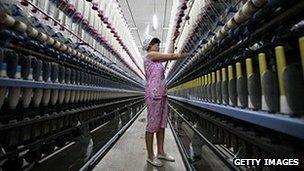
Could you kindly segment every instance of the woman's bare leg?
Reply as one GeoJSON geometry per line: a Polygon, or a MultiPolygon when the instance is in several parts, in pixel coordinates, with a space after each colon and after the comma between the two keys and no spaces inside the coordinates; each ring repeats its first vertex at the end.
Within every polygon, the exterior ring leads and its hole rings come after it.
{"type": "Polygon", "coordinates": [[[158,154],[163,155],[165,154],[164,149],[164,142],[165,130],[164,128],[160,128],[158,132],[156,134],[157,140],[158,154]]]}
{"type": "Polygon", "coordinates": [[[153,146],[153,139],[154,133],[152,133],[146,132],[145,137],[146,145],[148,156],[148,157],[151,161],[154,157],[153,146]]]}

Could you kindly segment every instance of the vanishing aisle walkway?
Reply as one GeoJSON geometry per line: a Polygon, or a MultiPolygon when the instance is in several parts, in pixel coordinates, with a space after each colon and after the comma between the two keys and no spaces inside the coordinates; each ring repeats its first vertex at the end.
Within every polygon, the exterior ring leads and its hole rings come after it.
{"type": "MultiPolygon", "coordinates": [[[[145,109],[138,117],[134,123],[130,127],[114,145],[111,149],[97,165],[95,166],[94,171],[106,171],[110,170],[119,171],[143,171],[156,170],[163,171],[161,170],[172,171],[170,170],[179,171],[184,171],[185,167],[183,163],[182,158],[179,151],[171,130],[169,124],[168,125],[165,132],[165,148],[166,152],[175,157],[176,162],[169,162],[163,161],[165,166],[157,168],[151,165],[146,162],[146,156],[147,156],[145,144],[145,138],[146,116],[147,110],[145,109]]],[[[156,136],[154,139],[154,153],[157,153],[156,146],[156,136]]]]}

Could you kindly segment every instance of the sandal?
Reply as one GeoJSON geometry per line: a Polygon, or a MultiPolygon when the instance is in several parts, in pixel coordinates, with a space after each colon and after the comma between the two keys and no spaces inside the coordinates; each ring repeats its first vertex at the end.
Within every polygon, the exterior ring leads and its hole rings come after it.
{"type": "Polygon", "coordinates": [[[163,164],[158,158],[154,157],[153,160],[150,160],[148,157],[147,162],[154,166],[159,167],[163,166],[163,164]]]}
{"type": "Polygon", "coordinates": [[[167,154],[163,155],[158,154],[157,157],[157,158],[162,159],[168,161],[174,162],[175,161],[174,157],[171,156],[167,154]]]}

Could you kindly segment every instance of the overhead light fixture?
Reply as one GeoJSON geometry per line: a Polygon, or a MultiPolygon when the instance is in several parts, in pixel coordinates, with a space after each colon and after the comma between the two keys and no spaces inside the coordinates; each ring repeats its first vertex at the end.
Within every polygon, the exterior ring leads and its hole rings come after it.
{"type": "Polygon", "coordinates": [[[156,30],[157,28],[157,17],[155,13],[153,16],[153,29],[156,30]]]}
{"type": "Polygon", "coordinates": [[[149,34],[150,24],[147,24],[147,26],[145,34],[148,35],[149,34]]]}

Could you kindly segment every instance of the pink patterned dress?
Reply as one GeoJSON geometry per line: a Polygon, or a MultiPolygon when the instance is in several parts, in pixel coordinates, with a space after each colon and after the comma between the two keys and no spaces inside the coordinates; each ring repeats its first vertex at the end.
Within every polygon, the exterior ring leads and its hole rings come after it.
{"type": "Polygon", "coordinates": [[[151,133],[155,133],[156,132],[161,128],[166,128],[167,124],[168,116],[168,105],[167,92],[164,73],[165,69],[161,62],[156,61],[152,61],[146,57],[144,59],[144,66],[146,78],[145,98],[145,102],[147,106],[147,112],[148,110],[147,118],[147,122],[146,131],[151,133]]]}

